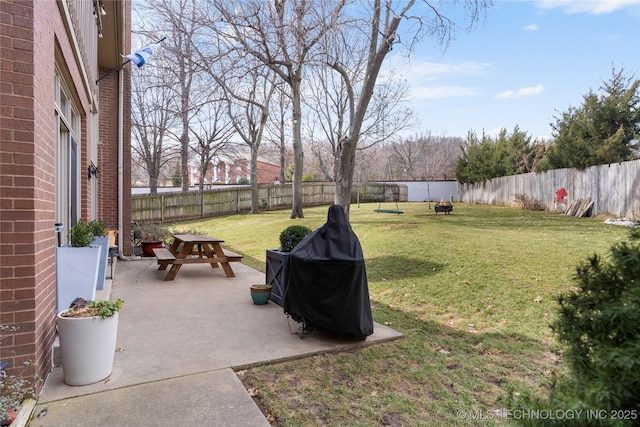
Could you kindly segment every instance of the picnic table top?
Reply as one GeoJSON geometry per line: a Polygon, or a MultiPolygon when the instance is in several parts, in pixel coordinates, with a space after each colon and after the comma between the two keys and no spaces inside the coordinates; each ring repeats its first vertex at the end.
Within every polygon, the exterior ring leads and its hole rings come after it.
{"type": "Polygon", "coordinates": [[[183,234],[177,234],[172,236],[178,240],[184,242],[198,242],[209,243],[207,242],[213,243],[217,242],[218,243],[224,242],[224,240],[217,238],[205,235],[183,234]]]}

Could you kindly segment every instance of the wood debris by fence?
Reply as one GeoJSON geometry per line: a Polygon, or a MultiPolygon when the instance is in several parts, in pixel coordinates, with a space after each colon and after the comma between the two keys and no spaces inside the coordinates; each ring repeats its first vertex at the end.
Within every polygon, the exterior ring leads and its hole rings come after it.
{"type": "Polygon", "coordinates": [[[586,217],[591,216],[591,211],[594,203],[589,196],[585,199],[577,199],[572,201],[565,213],[567,216],[586,217]]]}

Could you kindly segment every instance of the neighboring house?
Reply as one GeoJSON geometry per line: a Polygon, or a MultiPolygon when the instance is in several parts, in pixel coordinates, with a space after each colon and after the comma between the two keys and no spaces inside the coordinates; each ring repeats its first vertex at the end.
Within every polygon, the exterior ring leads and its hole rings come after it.
{"type": "MultiPolygon", "coordinates": [[[[248,160],[236,159],[235,160],[218,158],[214,163],[210,163],[205,174],[205,184],[213,184],[217,183],[224,184],[236,184],[245,180],[248,184],[251,180],[250,166],[248,160]]],[[[275,165],[258,160],[257,165],[257,180],[258,184],[272,184],[278,179],[280,172],[280,167],[275,165]]],[[[201,175],[200,168],[193,164],[189,169],[189,176],[191,185],[198,186],[201,175]]]]}
{"type": "Polygon", "coordinates": [[[264,161],[258,160],[257,163],[257,180],[258,184],[272,184],[278,182],[280,174],[280,166],[270,163],[264,161]]]}
{"type": "Polygon", "coordinates": [[[130,181],[130,65],[95,82],[123,62],[122,54],[130,53],[131,0],[2,0],[0,7],[0,31],[2,42],[0,59],[0,324],[18,326],[18,331],[3,342],[0,351],[0,360],[8,362],[7,373],[16,373],[23,361],[31,359],[37,364],[25,372],[27,376],[37,373],[44,378],[52,367],[52,347],[55,336],[56,279],[56,222],[65,224],[62,236],[66,241],[66,230],[79,220],[102,219],[109,229],[118,229],[120,252],[130,254],[130,181]]]}

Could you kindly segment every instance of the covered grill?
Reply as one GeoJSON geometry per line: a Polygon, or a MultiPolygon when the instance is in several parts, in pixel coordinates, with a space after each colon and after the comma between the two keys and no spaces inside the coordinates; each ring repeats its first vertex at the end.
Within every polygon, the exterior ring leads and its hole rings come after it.
{"type": "Polygon", "coordinates": [[[283,307],[285,312],[301,324],[306,331],[316,329],[347,337],[363,339],[374,333],[364,258],[361,246],[346,217],[343,207],[338,205],[329,206],[327,222],[305,237],[290,253],[287,281],[283,307]]]}

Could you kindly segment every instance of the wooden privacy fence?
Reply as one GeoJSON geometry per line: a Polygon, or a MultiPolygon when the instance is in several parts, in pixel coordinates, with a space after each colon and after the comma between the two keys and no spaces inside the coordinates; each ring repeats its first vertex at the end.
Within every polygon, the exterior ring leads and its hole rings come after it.
{"type": "MultiPolygon", "coordinates": [[[[131,195],[132,215],[132,220],[142,223],[157,223],[251,212],[251,190],[249,186],[244,187],[227,187],[221,186],[202,191],[180,192],[163,193],[155,195],[131,195]]],[[[352,196],[352,202],[395,201],[392,197],[399,197],[399,201],[407,201],[407,185],[373,183],[354,185],[352,196]]],[[[258,198],[261,211],[291,208],[293,200],[293,190],[291,184],[260,185],[258,191],[258,198]]],[[[302,183],[303,196],[302,200],[303,206],[331,205],[334,201],[335,191],[335,184],[330,182],[302,183]]]]}
{"type": "Polygon", "coordinates": [[[634,220],[640,220],[640,160],[594,166],[583,170],[571,169],[560,169],[537,173],[532,173],[496,178],[479,183],[469,184],[461,184],[459,188],[459,197],[461,202],[510,206],[518,204],[517,200],[524,198],[536,202],[547,211],[565,213],[572,203],[590,198],[592,202],[591,215],[608,214],[619,217],[624,217],[634,220]],[[556,192],[565,188],[566,196],[558,198],[556,192]]]}

